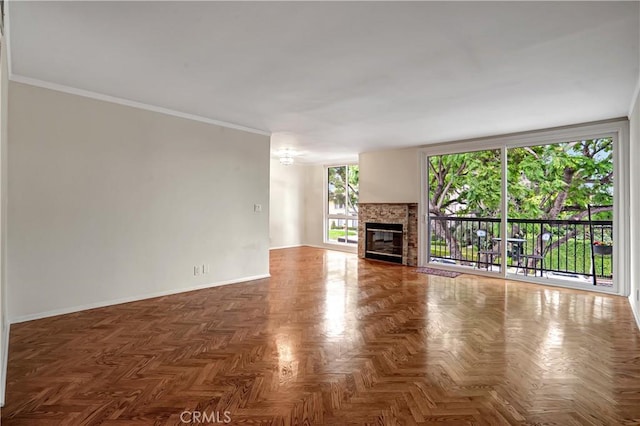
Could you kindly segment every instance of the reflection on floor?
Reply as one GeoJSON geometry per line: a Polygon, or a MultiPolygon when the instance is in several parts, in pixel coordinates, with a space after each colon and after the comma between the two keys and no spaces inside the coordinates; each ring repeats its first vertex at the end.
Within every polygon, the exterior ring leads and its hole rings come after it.
{"type": "MultiPolygon", "coordinates": [[[[506,270],[509,275],[549,278],[561,282],[565,282],[569,284],[579,285],[586,290],[590,290],[594,284],[592,276],[577,273],[550,271],[543,271],[542,274],[539,270],[532,268],[525,268],[521,266],[511,266],[506,270]]],[[[430,262],[435,265],[451,265],[467,267],[467,268],[497,273],[500,273],[501,267],[496,264],[477,263],[463,264],[452,259],[438,258],[431,258],[430,262]]],[[[597,287],[613,288],[613,279],[608,277],[597,277],[597,287]]]]}
{"type": "Polygon", "coordinates": [[[417,273],[414,269],[358,259],[355,255],[312,248],[272,250],[270,279],[203,290],[12,325],[6,406],[2,412],[2,424],[179,424],[181,413],[196,411],[223,416],[226,410],[233,424],[471,424],[637,424],[640,418],[640,336],[626,298],[463,275],[454,279],[417,273]]]}

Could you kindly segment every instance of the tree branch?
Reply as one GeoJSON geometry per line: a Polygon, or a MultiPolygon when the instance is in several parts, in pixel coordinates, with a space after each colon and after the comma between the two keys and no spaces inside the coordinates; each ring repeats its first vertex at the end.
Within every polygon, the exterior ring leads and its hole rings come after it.
{"type": "Polygon", "coordinates": [[[546,212],[546,219],[556,218],[563,209],[564,204],[568,194],[568,191],[573,180],[576,171],[569,167],[565,167],[563,175],[563,181],[565,184],[565,189],[559,192],[552,205],[550,205],[546,212]]]}
{"type": "Polygon", "coordinates": [[[467,205],[467,203],[466,201],[462,201],[458,198],[454,198],[456,199],[452,199],[444,203],[440,206],[441,209],[445,209],[452,204],[457,203],[461,205],[467,205]]]}
{"type": "MultiPolygon", "coordinates": [[[[569,220],[581,220],[588,216],[588,210],[583,210],[572,216],[569,220]]],[[[597,207],[591,209],[591,214],[595,214],[606,211],[611,211],[612,207],[597,207]]]]}
{"type": "Polygon", "coordinates": [[[600,148],[596,149],[593,153],[591,157],[592,158],[600,152],[601,152],[611,146],[612,142],[610,141],[608,141],[608,142],[600,146],[600,148]]]}
{"type": "Polygon", "coordinates": [[[525,147],[524,149],[533,156],[534,156],[535,159],[539,159],[539,158],[538,154],[534,151],[533,150],[533,149],[529,147],[525,147]]]}
{"type": "MultiPolygon", "coordinates": [[[[450,188],[453,183],[453,178],[451,178],[446,184],[438,200],[438,205],[442,206],[443,201],[444,203],[444,198],[447,194],[450,188]]],[[[456,171],[455,173],[456,175],[460,175],[462,171],[466,168],[466,161],[463,161],[456,171]]]]}

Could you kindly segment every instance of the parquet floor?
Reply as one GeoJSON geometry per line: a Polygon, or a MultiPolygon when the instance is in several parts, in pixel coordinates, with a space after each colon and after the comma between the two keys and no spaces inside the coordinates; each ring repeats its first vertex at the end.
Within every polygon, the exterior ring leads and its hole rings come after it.
{"type": "Polygon", "coordinates": [[[349,424],[394,425],[430,424],[483,425],[518,424],[597,425],[640,424],[640,336],[625,298],[461,275],[454,279],[415,273],[414,269],[360,260],[355,255],[309,248],[272,251],[270,279],[203,290],[12,325],[11,333],[6,407],[2,410],[2,425],[97,424],[120,425],[157,424],[181,424],[180,417],[194,425],[193,411],[208,413],[206,420],[226,421],[225,410],[233,424],[291,425],[296,424],[344,425],[349,424]]]}

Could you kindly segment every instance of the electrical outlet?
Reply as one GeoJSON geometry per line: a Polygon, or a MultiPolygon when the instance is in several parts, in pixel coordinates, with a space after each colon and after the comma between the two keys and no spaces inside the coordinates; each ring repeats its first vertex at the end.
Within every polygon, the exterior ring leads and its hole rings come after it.
{"type": "Polygon", "coordinates": [[[194,271],[193,269],[194,275],[194,276],[198,276],[200,273],[200,266],[196,265],[195,267],[194,265],[194,271]]]}
{"type": "Polygon", "coordinates": [[[207,274],[211,271],[210,270],[209,264],[203,264],[202,267],[202,272],[203,274],[207,274]]]}

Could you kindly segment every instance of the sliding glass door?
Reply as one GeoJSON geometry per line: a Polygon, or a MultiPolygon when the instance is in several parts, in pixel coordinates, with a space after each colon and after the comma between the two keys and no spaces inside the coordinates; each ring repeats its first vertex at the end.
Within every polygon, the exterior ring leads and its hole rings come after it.
{"type": "Polygon", "coordinates": [[[428,161],[429,249],[429,262],[443,265],[453,265],[493,272],[501,272],[500,232],[501,226],[501,185],[500,150],[488,150],[431,156],[428,161]]]}
{"type": "Polygon", "coordinates": [[[602,137],[574,141],[509,148],[507,152],[508,176],[507,192],[508,196],[508,229],[509,237],[520,241],[521,254],[508,270],[510,275],[529,276],[588,286],[593,285],[608,287],[613,286],[613,265],[612,258],[615,241],[613,236],[614,176],[614,145],[611,137],[602,137]]]}
{"type": "Polygon", "coordinates": [[[422,264],[440,268],[495,275],[521,280],[622,294],[626,290],[617,286],[615,270],[626,267],[624,249],[629,243],[624,233],[619,232],[620,223],[627,223],[621,213],[620,183],[614,178],[625,172],[616,170],[624,160],[618,150],[618,142],[625,127],[610,125],[611,132],[597,131],[608,127],[607,123],[584,127],[595,130],[591,134],[583,128],[575,131],[580,137],[571,137],[571,130],[542,132],[542,136],[515,138],[497,138],[476,143],[470,142],[424,149],[424,187],[422,205],[424,215],[422,264]]]}

